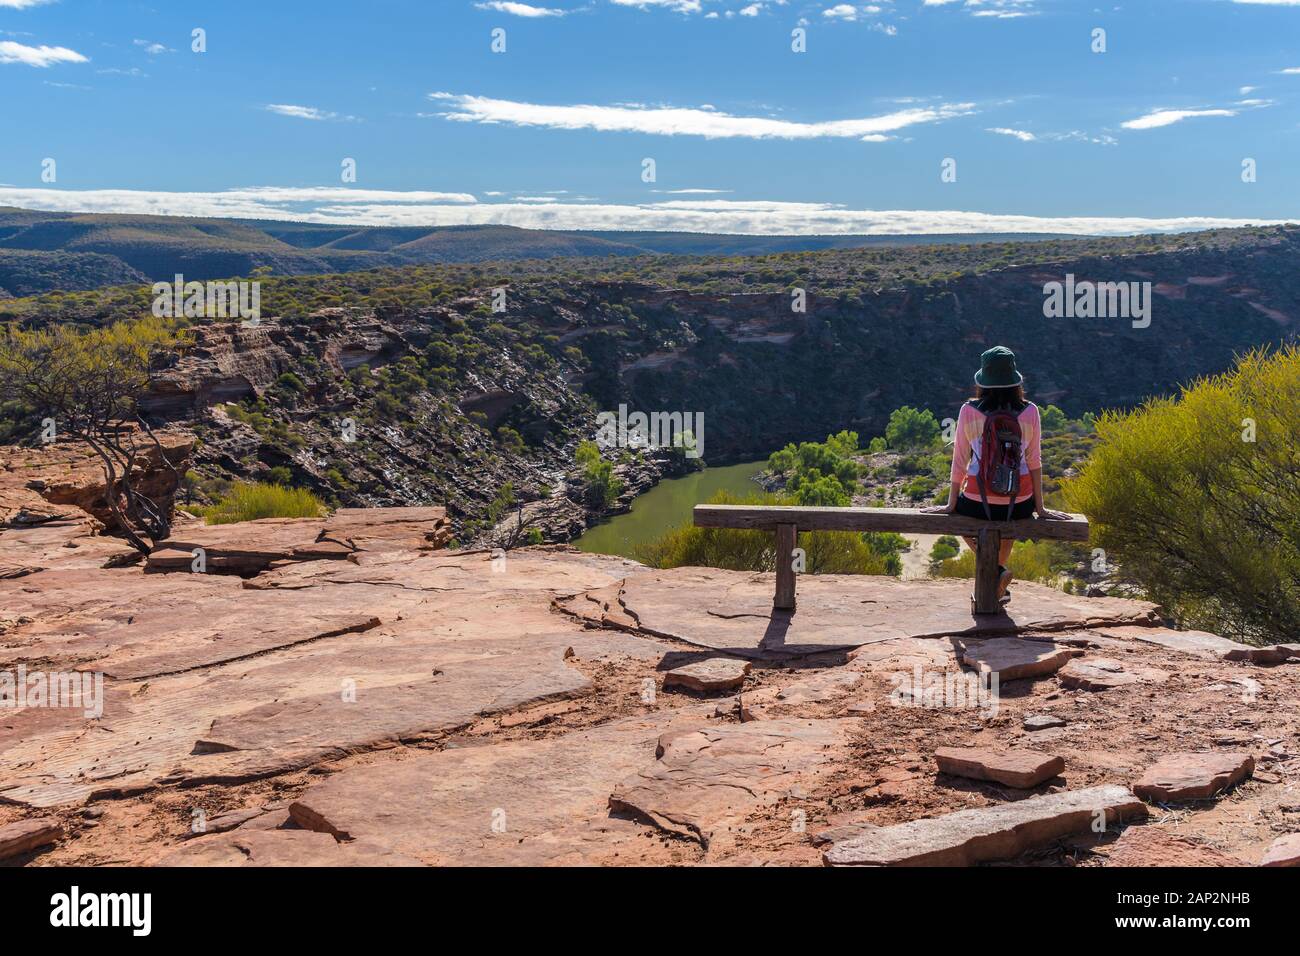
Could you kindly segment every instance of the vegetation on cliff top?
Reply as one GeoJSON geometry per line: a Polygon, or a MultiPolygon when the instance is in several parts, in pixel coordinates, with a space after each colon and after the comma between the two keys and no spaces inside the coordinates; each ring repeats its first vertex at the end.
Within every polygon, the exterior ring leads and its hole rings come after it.
{"type": "Polygon", "coordinates": [[[1103,549],[1103,559],[1184,624],[1263,643],[1294,641],[1300,629],[1300,348],[1290,345],[1270,354],[1258,350],[1242,357],[1234,370],[1189,384],[1176,398],[1156,398],[1131,413],[1108,412],[1096,422],[1100,441],[1077,478],[1065,484],[1068,503],[1091,518],[1093,546],[1103,549]]]}

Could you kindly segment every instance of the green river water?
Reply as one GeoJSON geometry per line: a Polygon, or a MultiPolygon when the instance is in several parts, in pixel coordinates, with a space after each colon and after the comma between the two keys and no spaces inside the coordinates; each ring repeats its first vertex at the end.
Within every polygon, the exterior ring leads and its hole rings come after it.
{"type": "Polygon", "coordinates": [[[705,502],[720,490],[743,494],[762,490],[751,479],[766,466],[765,460],[730,466],[710,467],[681,478],[665,480],[634,500],[628,513],[617,515],[589,529],[574,544],[583,551],[616,555],[633,558],[637,545],[656,539],[678,525],[690,523],[693,505],[705,502]]]}

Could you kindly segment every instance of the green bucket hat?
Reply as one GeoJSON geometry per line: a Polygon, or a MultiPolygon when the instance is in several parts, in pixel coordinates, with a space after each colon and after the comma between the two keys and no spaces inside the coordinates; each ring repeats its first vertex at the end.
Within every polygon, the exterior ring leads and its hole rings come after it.
{"type": "Polygon", "coordinates": [[[995,346],[982,353],[980,371],[975,374],[974,379],[978,386],[986,388],[1010,387],[1022,384],[1025,378],[1017,371],[1015,355],[1011,350],[1001,346],[995,346]]]}

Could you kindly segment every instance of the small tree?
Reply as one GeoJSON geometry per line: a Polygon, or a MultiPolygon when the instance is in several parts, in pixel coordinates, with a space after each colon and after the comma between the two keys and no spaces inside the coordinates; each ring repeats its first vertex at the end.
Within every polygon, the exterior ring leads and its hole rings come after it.
{"type": "Polygon", "coordinates": [[[939,441],[941,433],[940,427],[932,412],[928,410],[919,410],[906,405],[892,412],[884,435],[889,447],[902,451],[935,446],[939,441]]]}
{"type": "Polygon", "coordinates": [[[1109,413],[1097,421],[1099,443],[1077,478],[1064,483],[1070,508],[1086,513],[1092,524],[1092,544],[1104,552],[1094,556],[1158,602],[1183,623],[1263,643],[1292,641],[1300,630],[1300,380],[1300,348],[1291,345],[1270,356],[1261,351],[1245,355],[1232,372],[1193,383],[1176,399],[1154,399],[1132,413],[1109,413]]]}
{"type": "Polygon", "coordinates": [[[138,397],[148,388],[152,355],[177,343],[177,336],[170,323],[150,318],[82,332],[67,324],[31,331],[10,327],[0,333],[0,399],[17,402],[54,421],[56,432],[82,442],[92,450],[103,466],[107,505],[130,544],[146,555],[151,547],[171,535],[170,502],[151,498],[136,487],[136,482],[155,452],[160,466],[176,471],[155,434],[138,409],[138,397]]]}

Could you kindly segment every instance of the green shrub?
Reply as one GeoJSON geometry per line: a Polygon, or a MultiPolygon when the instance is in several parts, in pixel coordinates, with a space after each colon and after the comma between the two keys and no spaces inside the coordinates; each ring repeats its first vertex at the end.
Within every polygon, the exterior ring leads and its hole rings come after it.
{"type": "Polygon", "coordinates": [[[1233,371],[1191,384],[1176,399],[1155,398],[1131,413],[1108,413],[1096,422],[1099,443],[1078,477],[1064,483],[1068,506],[1089,516],[1094,546],[1102,548],[1122,579],[1137,586],[1186,626],[1207,629],[1259,643],[1286,642],[1300,632],[1300,403],[1300,347],[1288,346],[1271,355],[1258,351],[1243,356],[1233,371]]]}
{"type": "Polygon", "coordinates": [[[885,438],[889,447],[898,450],[906,450],[931,447],[938,443],[941,434],[939,425],[932,412],[904,406],[897,409],[891,414],[886,430],[885,438]]]}
{"type": "Polygon", "coordinates": [[[281,485],[261,483],[239,483],[234,486],[214,505],[203,510],[206,524],[225,524],[264,518],[319,517],[324,511],[324,504],[308,490],[288,488],[281,485]]]}
{"type": "Polygon", "coordinates": [[[606,507],[611,506],[622,493],[623,487],[622,481],[612,476],[612,464],[601,456],[599,446],[593,441],[582,441],[576,450],[575,461],[581,467],[586,497],[606,507]]]}
{"type": "MultiPolygon", "coordinates": [[[[1030,581],[1055,586],[1058,577],[1052,566],[1053,554],[1048,546],[1049,542],[1017,541],[1013,547],[1008,565],[1015,579],[1021,581],[1030,581]]],[[[945,559],[932,568],[932,576],[942,578],[975,578],[975,557],[974,551],[964,550],[956,557],[945,559]]]]}

